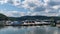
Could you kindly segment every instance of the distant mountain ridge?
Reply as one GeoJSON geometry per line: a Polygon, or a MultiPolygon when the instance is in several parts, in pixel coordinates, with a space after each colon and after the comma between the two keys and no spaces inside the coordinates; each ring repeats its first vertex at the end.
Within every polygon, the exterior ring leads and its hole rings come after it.
{"type": "Polygon", "coordinates": [[[52,19],[56,20],[60,20],[60,17],[56,16],[40,16],[42,15],[36,16],[27,16],[15,17],[8,17],[2,14],[0,14],[0,21],[1,19],[14,21],[14,20],[17,21],[29,20],[37,20],[35,19],[42,20],[48,20],[52,19]]]}
{"type": "Polygon", "coordinates": [[[48,20],[52,19],[56,20],[60,20],[60,17],[52,16],[48,17],[50,16],[23,16],[19,18],[22,20],[37,20],[35,19],[44,20],[48,20]]]}
{"type": "Polygon", "coordinates": [[[0,14],[0,20],[8,20],[8,17],[2,14],[0,14]]]}

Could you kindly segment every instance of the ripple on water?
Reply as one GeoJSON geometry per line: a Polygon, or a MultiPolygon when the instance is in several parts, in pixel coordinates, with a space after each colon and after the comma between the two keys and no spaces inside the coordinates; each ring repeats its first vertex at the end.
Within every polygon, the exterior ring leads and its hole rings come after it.
{"type": "Polygon", "coordinates": [[[19,27],[21,28],[17,27],[7,26],[9,27],[5,27],[1,29],[0,30],[0,34],[60,34],[60,29],[56,27],[50,27],[38,26],[40,27],[36,26],[24,27],[19,27]]]}

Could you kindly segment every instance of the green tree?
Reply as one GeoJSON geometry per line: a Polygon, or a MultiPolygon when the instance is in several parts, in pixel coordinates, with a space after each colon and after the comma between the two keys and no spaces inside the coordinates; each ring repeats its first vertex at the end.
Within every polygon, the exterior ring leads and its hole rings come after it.
{"type": "Polygon", "coordinates": [[[55,27],[56,25],[56,20],[53,18],[51,18],[50,21],[51,21],[50,25],[55,27]]]}

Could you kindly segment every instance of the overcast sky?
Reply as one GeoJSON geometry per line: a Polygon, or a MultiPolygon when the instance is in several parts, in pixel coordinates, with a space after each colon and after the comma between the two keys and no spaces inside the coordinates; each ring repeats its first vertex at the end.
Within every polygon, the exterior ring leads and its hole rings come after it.
{"type": "Polygon", "coordinates": [[[33,16],[34,15],[38,15],[51,16],[60,16],[60,0],[0,0],[0,13],[7,15],[5,16],[13,17],[17,17],[29,15],[33,16]]]}

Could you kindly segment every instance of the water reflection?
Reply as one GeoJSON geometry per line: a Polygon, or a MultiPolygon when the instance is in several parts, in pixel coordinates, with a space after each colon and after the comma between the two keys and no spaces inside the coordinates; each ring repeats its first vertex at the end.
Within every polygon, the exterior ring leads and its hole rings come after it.
{"type": "Polygon", "coordinates": [[[60,28],[54,27],[50,27],[38,26],[28,26],[30,27],[22,26],[3,26],[5,27],[0,27],[0,34],[60,34],[60,28]]]}

